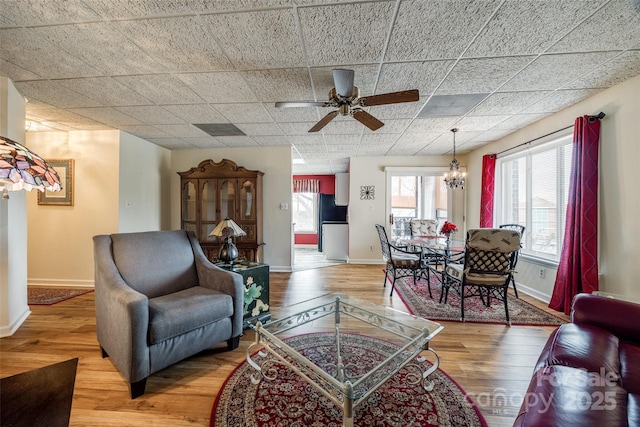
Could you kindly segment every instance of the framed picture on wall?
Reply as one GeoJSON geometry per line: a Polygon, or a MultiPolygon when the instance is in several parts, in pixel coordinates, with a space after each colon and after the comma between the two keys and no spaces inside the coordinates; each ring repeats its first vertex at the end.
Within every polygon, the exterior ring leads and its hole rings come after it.
{"type": "Polygon", "coordinates": [[[47,159],[47,163],[51,165],[57,172],[60,178],[62,189],[61,191],[50,191],[46,190],[43,192],[38,191],[38,205],[50,205],[73,206],[73,185],[74,159],[47,159]]]}

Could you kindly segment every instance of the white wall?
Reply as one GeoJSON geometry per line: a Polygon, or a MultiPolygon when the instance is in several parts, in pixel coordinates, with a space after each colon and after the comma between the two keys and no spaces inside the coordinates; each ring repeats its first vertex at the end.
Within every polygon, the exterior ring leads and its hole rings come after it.
{"type": "MultiPolygon", "coordinates": [[[[27,303],[27,212],[25,191],[10,192],[10,200],[0,199],[0,337],[12,335],[26,319],[30,313],[27,303]]],[[[26,105],[24,98],[18,92],[10,79],[0,76],[0,134],[14,141],[24,144],[25,133],[24,124],[26,105]]]]}
{"type": "MultiPolygon", "coordinates": [[[[385,167],[442,167],[447,168],[451,160],[451,156],[408,156],[406,157],[356,157],[350,159],[349,208],[349,262],[371,264],[382,263],[382,257],[379,239],[375,229],[375,224],[387,224],[386,211],[386,180],[385,167]],[[360,200],[360,186],[375,186],[375,200],[360,200]]],[[[459,161],[464,165],[465,161],[464,157],[457,156],[459,161]]]]}
{"type": "Polygon", "coordinates": [[[218,162],[225,158],[232,160],[240,166],[253,170],[264,171],[263,184],[264,193],[263,198],[264,240],[266,244],[264,248],[264,262],[270,265],[270,271],[291,271],[292,233],[292,223],[291,210],[279,210],[280,202],[286,202],[290,208],[292,199],[292,158],[290,145],[271,147],[213,149],[179,150],[172,151],[170,186],[171,190],[171,229],[180,229],[180,184],[178,172],[186,171],[196,166],[203,160],[211,159],[218,162]]]}
{"type": "Polygon", "coordinates": [[[171,151],[124,132],[120,132],[119,169],[119,217],[118,231],[122,233],[127,232],[162,230],[170,229],[170,193],[169,195],[171,151]]]}
{"type": "MultiPolygon", "coordinates": [[[[640,298],[640,287],[637,282],[640,275],[640,223],[638,219],[640,192],[637,187],[640,179],[640,76],[637,76],[518,131],[467,155],[468,171],[468,206],[477,208],[468,209],[469,227],[477,227],[479,223],[479,212],[482,158],[484,154],[498,152],[573,124],[576,117],[603,112],[607,115],[601,122],[599,164],[600,179],[599,198],[599,238],[600,290],[640,298]]],[[[547,269],[546,279],[537,278],[538,266],[521,260],[518,267],[517,281],[527,284],[538,297],[548,300],[552,291],[557,269],[547,269]]]]}

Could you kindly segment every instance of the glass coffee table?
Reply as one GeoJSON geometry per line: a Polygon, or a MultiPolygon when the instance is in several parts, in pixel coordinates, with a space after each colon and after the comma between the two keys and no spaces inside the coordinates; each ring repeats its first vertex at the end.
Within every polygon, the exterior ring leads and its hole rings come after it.
{"type": "Polygon", "coordinates": [[[439,367],[439,357],[430,346],[430,340],[444,328],[440,324],[384,306],[375,304],[341,293],[331,293],[326,295],[282,308],[271,308],[272,319],[268,324],[257,323],[251,327],[256,333],[255,342],[250,345],[246,353],[247,362],[257,371],[252,377],[252,382],[257,383],[262,380],[273,380],[277,378],[279,369],[290,369],[338,406],[343,411],[343,426],[350,427],[354,425],[354,408],[402,368],[409,370],[408,377],[428,391],[433,390],[433,384],[427,377],[439,367]],[[322,357],[307,357],[304,352],[287,344],[287,338],[307,334],[313,340],[314,334],[332,334],[331,344],[322,357]],[[365,356],[369,359],[374,357],[365,370],[359,362],[358,353],[361,349],[349,348],[359,335],[374,337],[382,343],[365,356]],[[425,363],[424,351],[434,354],[434,360],[430,366],[425,363]]]}

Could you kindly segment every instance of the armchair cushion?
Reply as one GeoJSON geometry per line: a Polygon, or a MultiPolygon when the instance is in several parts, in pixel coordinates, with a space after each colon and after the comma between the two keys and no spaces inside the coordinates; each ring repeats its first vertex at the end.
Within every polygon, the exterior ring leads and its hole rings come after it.
{"type": "Polygon", "coordinates": [[[149,344],[155,344],[202,327],[233,315],[233,300],[231,296],[199,286],[195,286],[175,293],[150,299],[149,304],[149,344]]]}

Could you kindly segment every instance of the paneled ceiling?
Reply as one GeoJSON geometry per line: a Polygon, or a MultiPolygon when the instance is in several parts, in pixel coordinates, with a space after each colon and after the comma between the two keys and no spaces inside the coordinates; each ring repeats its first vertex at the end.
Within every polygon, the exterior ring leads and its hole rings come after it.
{"type": "Polygon", "coordinates": [[[459,153],[471,151],[640,73],[640,0],[391,0],[369,1],[307,0],[0,0],[0,74],[11,78],[27,100],[27,119],[32,130],[81,130],[120,129],[168,149],[291,145],[294,158],[305,162],[294,164],[294,174],[325,174],[347,171],[350,156],[441,155],[452,152],[452,127],[460,128],[456,138],[459,153]],[[366,110],[386,124],[374,133],[349,116],[340,116],[315,135],[306,131],[332,109],[319,107],[275,109],[275,101],[326,101],[332,85],[332,68],[352,68],[362,96],[419,88],[419,102],[370,107],[366,110]],[[212,137],[194,124],[233,124],[245,135],[212,137]],[[468,105],[450,109],[463,100],[472,100],[468,105]]]}

